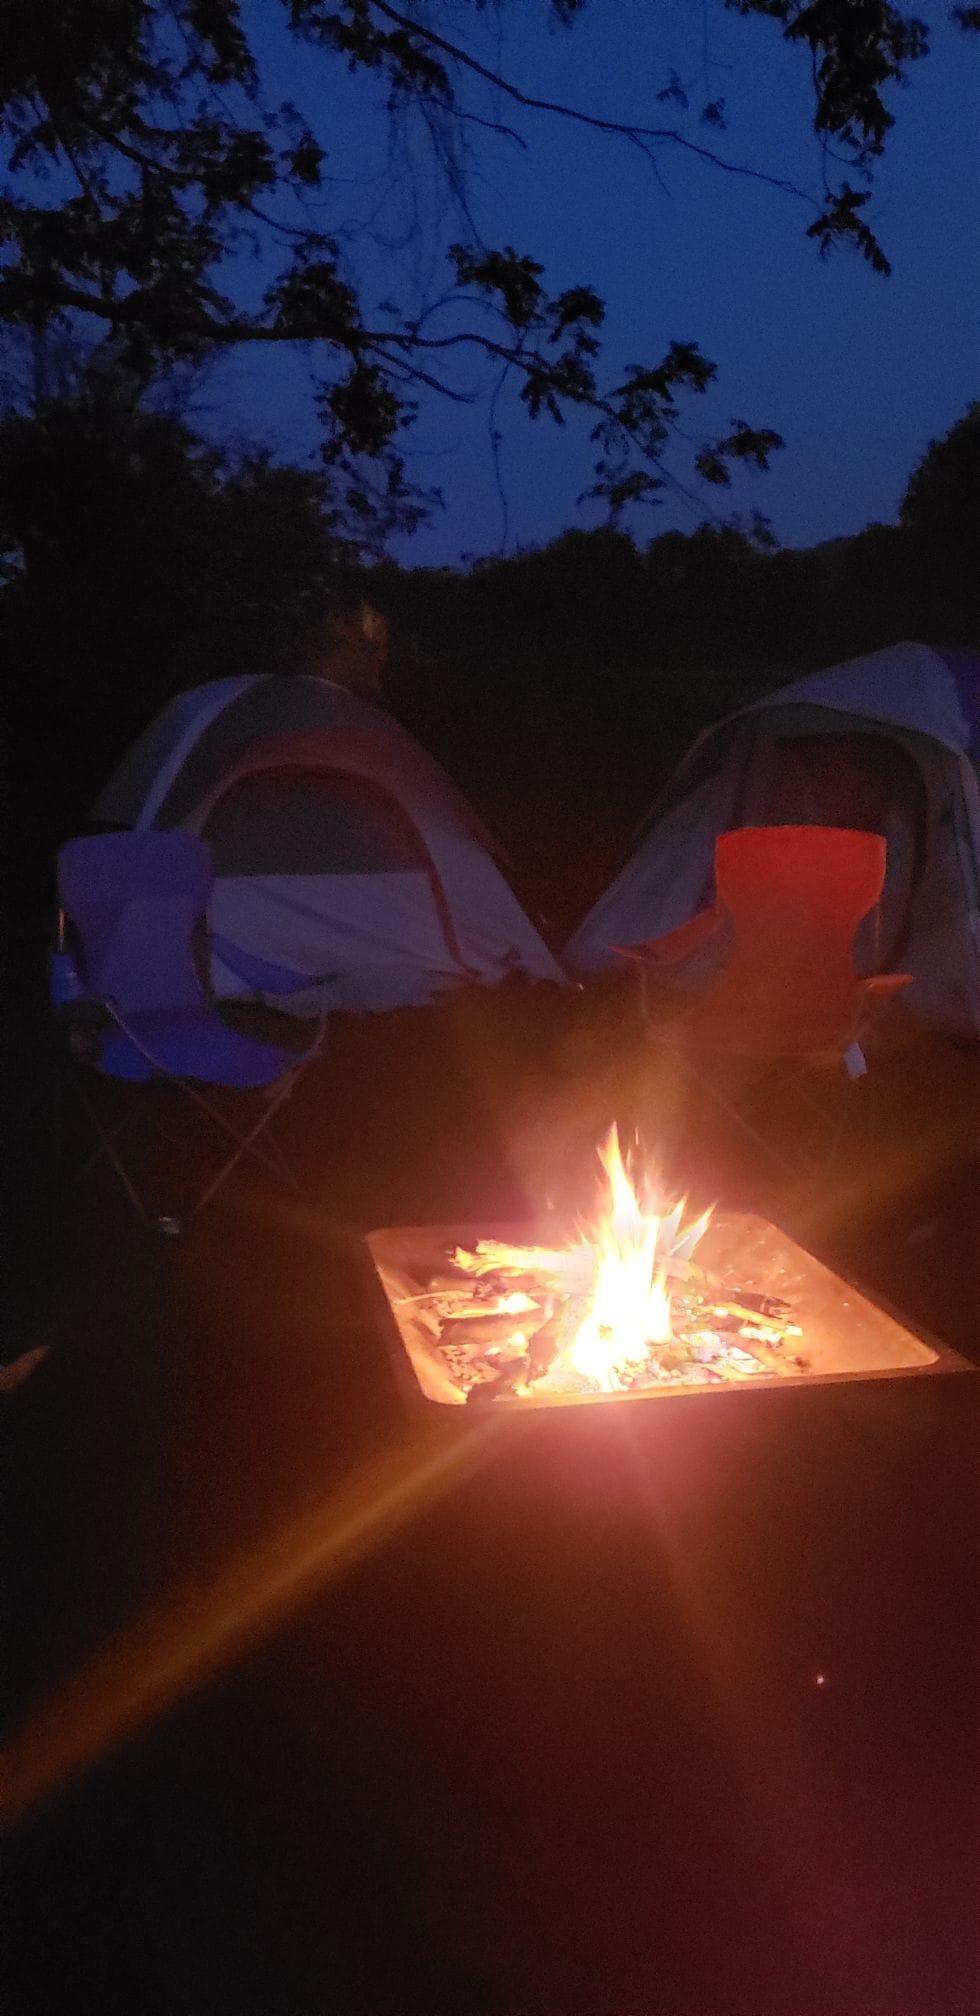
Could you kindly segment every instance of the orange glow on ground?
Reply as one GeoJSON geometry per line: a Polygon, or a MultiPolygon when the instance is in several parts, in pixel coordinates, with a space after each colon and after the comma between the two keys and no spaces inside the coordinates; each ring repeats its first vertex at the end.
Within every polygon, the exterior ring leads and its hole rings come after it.
{"type": "Polygon", "coordinates": [[[274,1531],[258,1548],[232,1561],[211,1587],[178,1593],[165,1609],[139,1617],[48,1700],[8,1747],[3,1806],[8,1822],[16,1822],[78,1774],[89,1769],[229,1663],[313,1592],[330,1584],[491,1457],[497,1441],[492,1423],[487,1417],[447,1444],[417,1440],[403,1445],[369,1469],[356,1473],[316,1510],[274,1531]]]}

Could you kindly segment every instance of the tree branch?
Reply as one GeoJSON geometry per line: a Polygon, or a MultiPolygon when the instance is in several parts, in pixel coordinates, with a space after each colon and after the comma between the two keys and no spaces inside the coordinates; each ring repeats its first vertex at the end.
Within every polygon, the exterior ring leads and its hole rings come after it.
{"type": "Polygon", "coordinates": [[[626,139],[646,152],[643,142],[672,144],[723,171],[763,182],[812,205],[814,199],[792,181],[749,166],[729,161],[672,129],[662,129],[608,119],[559,102],[536,97],[524,92],[501,74],[490,69],[459,45],[450,41],[435,30],[404,14],[386,0],[367,0],[368,5],[419,40],[428,43],[526,109],[555,115],[612,136],[626,139]]]}

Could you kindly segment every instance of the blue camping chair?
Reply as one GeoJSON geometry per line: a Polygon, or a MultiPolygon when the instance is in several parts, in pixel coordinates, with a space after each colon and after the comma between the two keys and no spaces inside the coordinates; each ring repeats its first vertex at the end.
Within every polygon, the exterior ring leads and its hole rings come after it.
{"type": "MultiPolygon", "coordinates": [[[[67,1028],[69,1049],[77,1065],[134,1086],[168,1080],[208,1116],[227,1151],[212,1179],[183,1214],[186,1219],[201,1210],[248,1152],[295,1188],[295,1180],[272,1137],[261,1141],[281,1104],[322,1048],[325,1013],[312,1043],[301,1053],[252,1037],[220,1019],[203,981],[208,949],[206,911],[215,875],[206,843],[193,834],[145,829],[69,840],[58,853],[59,942],[50,962],[51,998],[67,1028]],[[244,1132],[203,1088],[261,1095],[261,1111],[244,1132]]],[[[118,1142],[134,1111],[108,1129],[80,1082],[75,1087],[99,1139],[80,1174],[106,1155],[139,1215],[148,1223],[154,1221],[120,1155],[118,1142]]],[[[308,989],[309,979],[261,961],[249,960],[245,982],[266,994],[308,989]]],[[[155,1220],[166,1231],[179,1231],[181,1218],[168,1215],[155,1220]]],[[[234,949],[222,943],[226,960],[234,949]]]]}

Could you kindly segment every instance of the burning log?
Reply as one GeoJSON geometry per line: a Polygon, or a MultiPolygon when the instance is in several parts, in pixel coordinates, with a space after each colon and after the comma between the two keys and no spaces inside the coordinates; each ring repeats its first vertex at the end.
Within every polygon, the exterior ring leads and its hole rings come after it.
{"type": "Polygon", "coordinates": [[[451,1343],[466,1355],[479,1355],[484,1349],[504,1345],[516,1335],[523,1337],[527,1334],[520,1316],[511,1310],[476,1316],[465,1313],[446,1312],[441,1318],[440,1339],[451,1343]]]}
{"type": "Polygon", "coordinates": [[[768,1317],[778,1320],[788,1319],[791,1313],[791,1305],[780,1298],[755,1294],[742,1290],[738,1302],[728,1302],[724,1306],[734,1314],[745,1316],[752,1320],[758,1317],[768,1317]]]}
{"type": "MultiPolygon", "coordinates": [[[[716,1287],[702,1293],[689,1291],[673,1301],[670,1339],[642,1338],[642,1350],[619,1372],[618,1390],[635,1391],[650,1385],[751,1379],[762,1373],[783,1378],[806,1370],[806,1360],[784,1346],[803,1337],[802,1326],[790,1321],[789,1305],[779,1302],[780,1315],[761,1316],[750,1303],[764,1302],[774,1312],[776,1299],[752,1296],[719,1300],[716,1287]]],[[[505,1396],[517,1396],[552,1379],[557,1390],[588,1390],[588,1376],[575,1378],[562,1361],[569,1342],[578,1333],[588,1309],[588,1297],[547,1295],[539,1283],[540,1301],[526,1310],[498,1309],[476,1316],[469,1313],[467,1276],[463,1269],[458,1277],[459,1313],[444,1306],[438,1324],[437,1347],[468,1400],[478,1405],[505,1396]]],[[[447,1306],[451,1298],[443,1286],[439,1300],[447,1306]]]]}
{"type": "Polygon", "coordinates": [[[560,1347],[561,1337],[561,1311],[548,1314],[545,1321],[529,1334],[528,1339],[525,1373],[526,1384],[530,1385],[546,1376],[553,1366],[560,1347]]]}
{"type": "Polygon", "coordinates": [[[516,1360],[501,1367],[487,1379],[478,1381],[469,1387],[465,1397],[467,1404],[481,1404],[496,1400],[504,1394],[513,1392],[516,1387],[523,1383],[523,1364],[516,1360]]]}

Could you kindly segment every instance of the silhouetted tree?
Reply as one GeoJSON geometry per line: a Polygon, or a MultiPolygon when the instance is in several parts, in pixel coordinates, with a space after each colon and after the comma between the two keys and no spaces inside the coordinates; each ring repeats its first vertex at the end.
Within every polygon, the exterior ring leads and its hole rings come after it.
{"type": "Polygon", "coordinates": [[[277,467],[261,454],[231,458],[203,444],[173,416],[142,412],[103,392],[46,406],[36,416],[9,415],[0,428],[0,626],[15,772],[34,814],[43,812],[52,834],[78,826],[106,773],[160,705],[176,691],[209,678],[306,666],[354,556],[335,531],[327,474],[277,467]]]}
{"type": "Polygon", "coordinates": [[[946,436],[931,444],[910,479],[901,504],[900,519],[914,555],[917,590],[917,632],[931,641],[980,645],[980,401],[974,401],[946,436]]]}
{"type": "MultiPolygon", "coordinates": [[[[670,472],[666,457],[684,401],[707,388],[715,369],[693,341],[672,341],[662,357],[610,371],[602,357],[603,300],[589,283],[552,288],[535,253],[483,242],[468,213],[460,165],[461,134],[514,137],[507,120],[562,116],[583,133],[618,138],[653,162],[671,148],[788,192],[785,176],[743,167],[725,153],[719,104],[703,107],[704,122],[686,131],[673,85],[665,85],[660,124],[638,125],[534,97],[493,66],[492,47],[466,37],[484,1],[420,7],[409,0],[284,0],[275,17],[308,54],[313,89],[322,94],[332,64],[372,73],[386,86],[391,120],[417,123],[452,194],[467,239],[444,247],[444,288],[420,302],[368,304],[349,246],[329,215],[323,139],[294,105],[273,102],[240,0],[121,0],[43,7],[34,0],[6,0],[0,82],[7,143],[0,272],[0,319],[33,332],[78,320],[112,334],[139,380],[245,346],[305,345],[316,373],[325,454],[356,513],[373,487],[376,500],[412,520],[420,505],[405,480],[400,438],[421,386],[459,395],[451,360],[473,355],[515,381],[528,414],[562,420],[578,409],[594,430],[594,494],[618,510],[656,493],[670,472]],[[256,253],[259,289],[242,282],[242,250],[256,253]]],[[[884,95],[929,49],[926,26],[887,0],[819,7],[800,0],[727,0],[742,15],[762,15],[809,59],[813,123],[824,145],[820,194],[791,189],[809,205],[808,233],[823,254],[840,243],[853,245],[882,273],[889,265],[867,219],[870,177],[893,120],[884,95]]],[[[694,448],[693,465],[705,482],[724,485],[732,465],[748,459],[764,466],[780,437],[738,418],[725,436],[694,448]]],[[[538,0],[559,22],[571,23],[583,0],[538,0]]]]}

